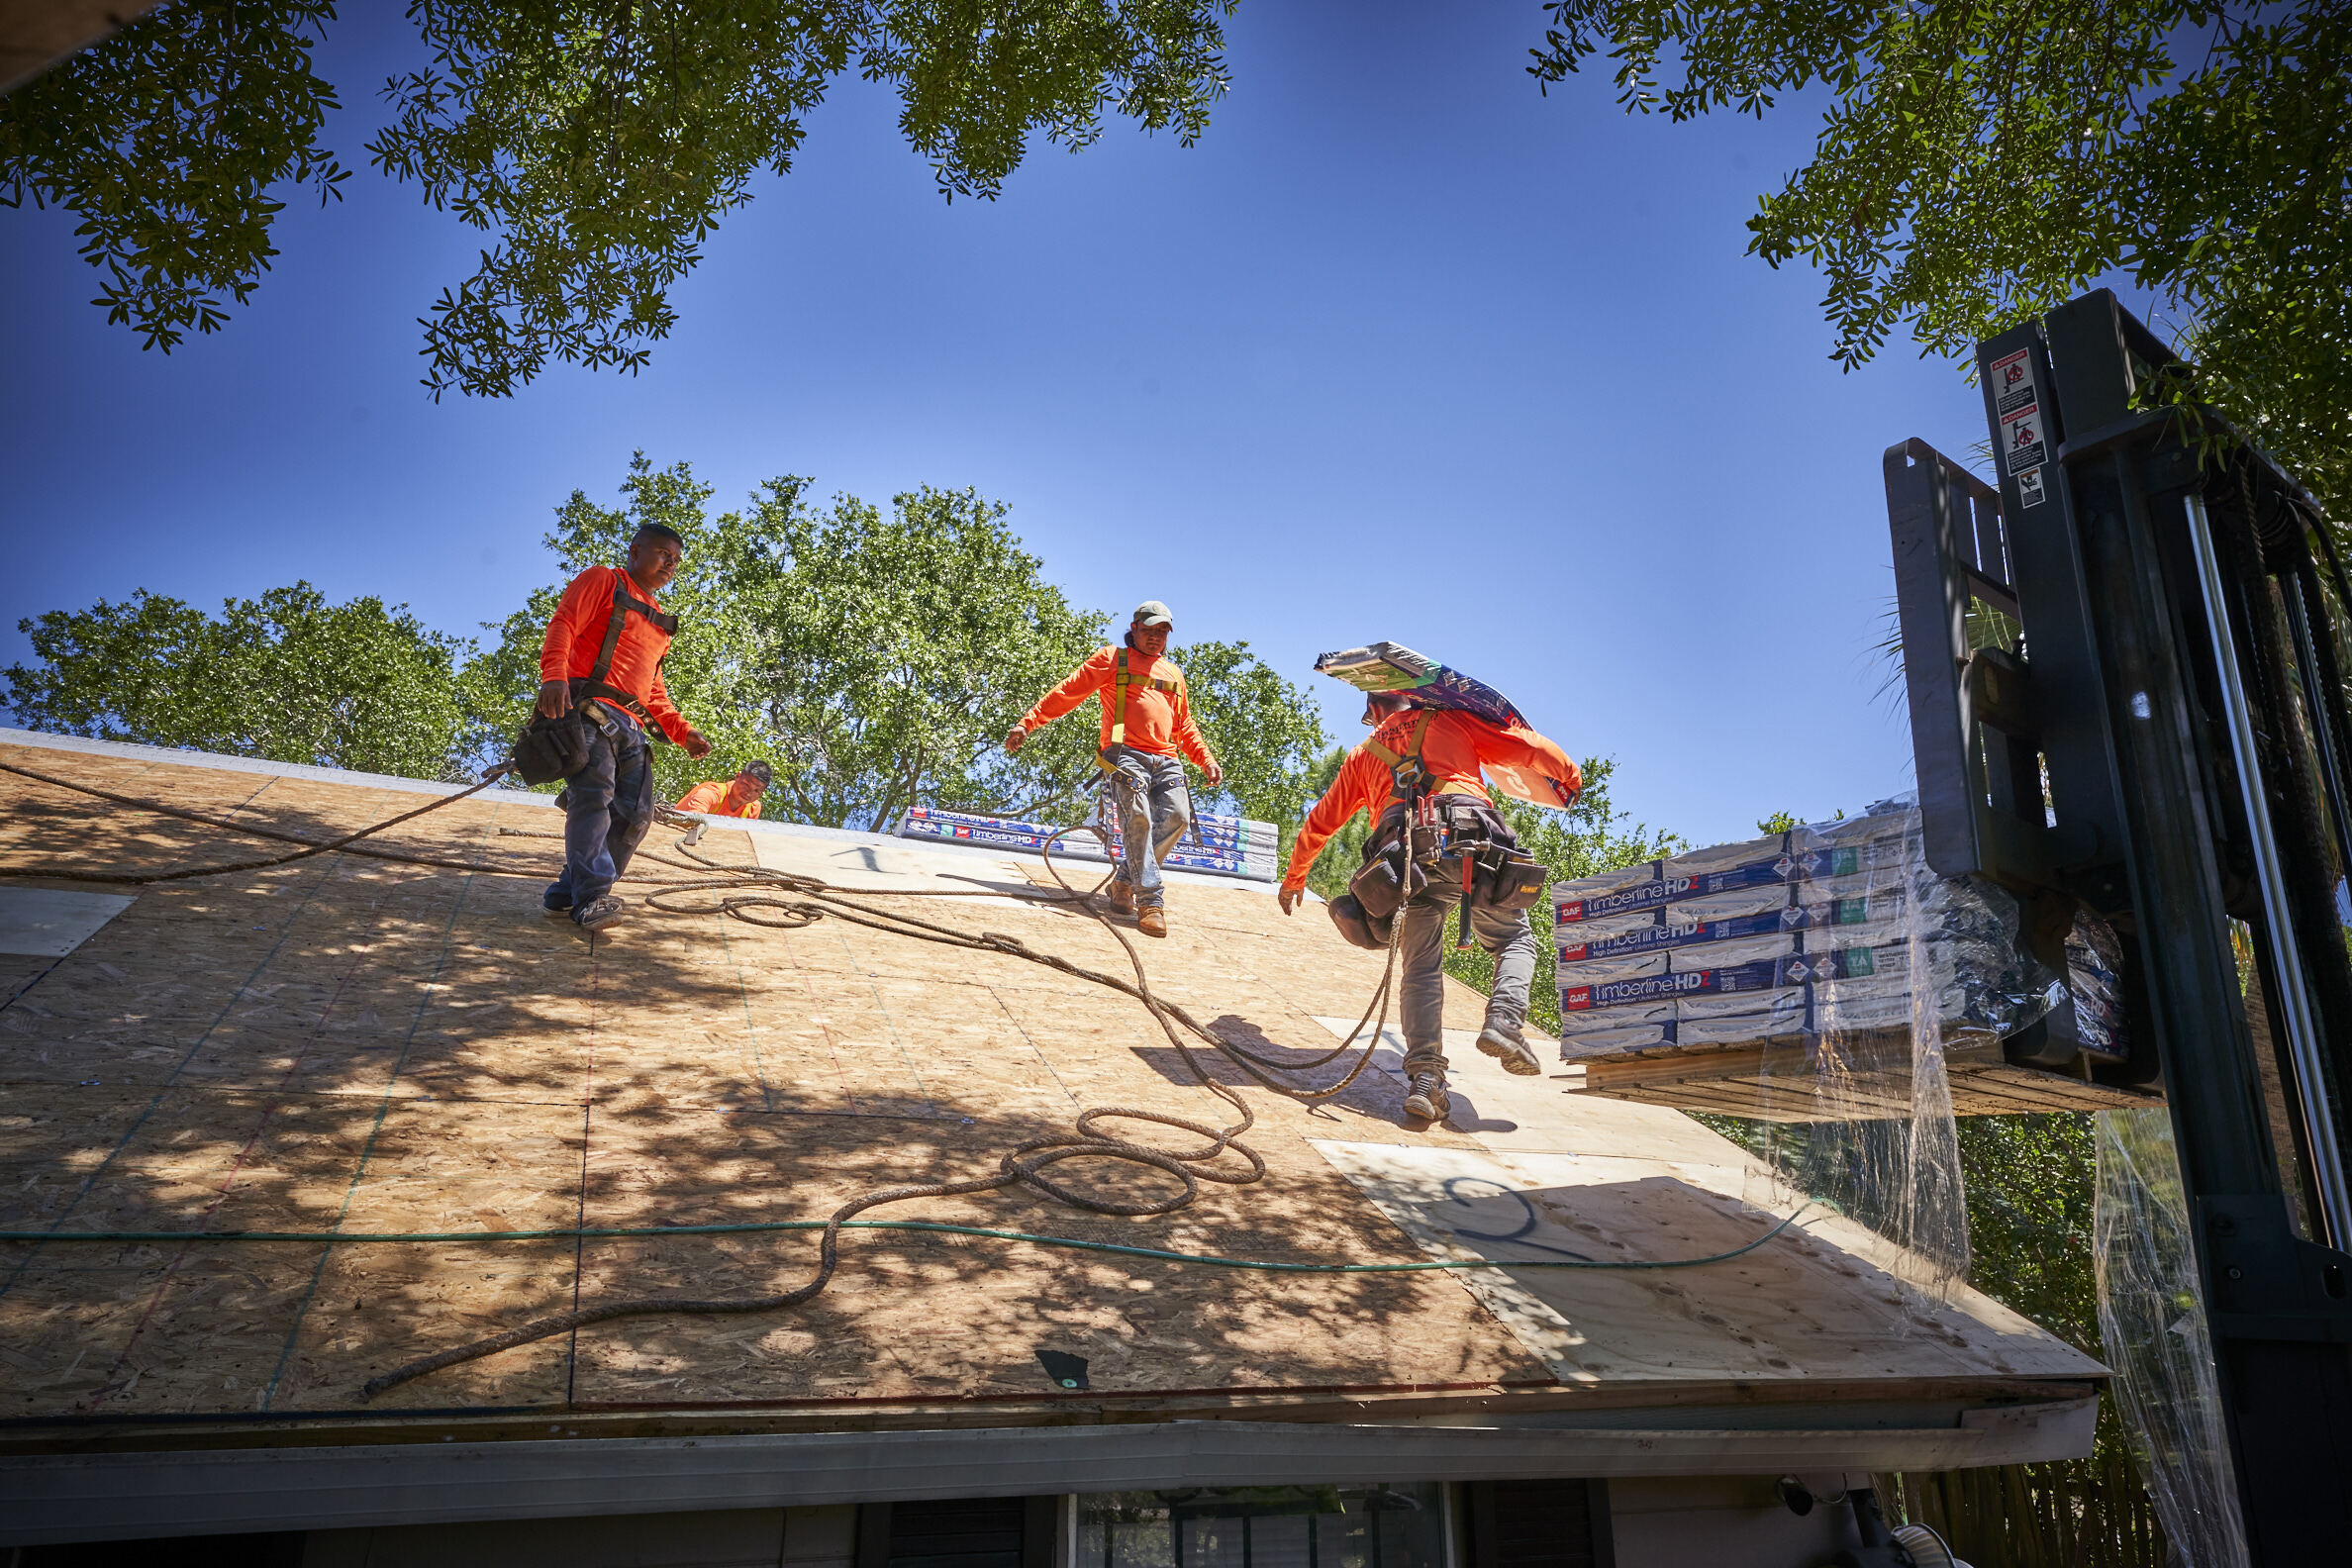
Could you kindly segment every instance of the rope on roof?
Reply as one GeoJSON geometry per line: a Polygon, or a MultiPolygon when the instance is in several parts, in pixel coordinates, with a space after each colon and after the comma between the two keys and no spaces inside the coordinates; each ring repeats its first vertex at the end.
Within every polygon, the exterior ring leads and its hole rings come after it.
{"type": "MultiPolygon", "coordinates": [[[[1338,1046],[1305,1061],[1281,1062],[1224,1037],[1153,992],[1139,952],[1089,891],[1071,888],[1050,854],[1068,828],[1049,838],[1039,854],[1059,888],[1011,895],[1032,902],[1077,906],[1101,923],[1127,953],[1133,979],[1091,968],[1006,933],[962,931],[871,902],[906,898],[1007,895],[993,889],[848,890],[800,873],[713,860],[688,839],[676,845],[692,864],[649,851],[638,857],[698,875],[655,882],[644,900],[648,909],[678,916],[721,915],[770,929],[799,930],[829,917],[905,938],[1021,958],[1126,994],[1145,1006],[1198,1083],[1232,1108],[1237,1119],[1223,1127],[1140,1107],[1095,1106],[1079,1112],[1072,1131],[1030,1139],[1000,1155],[996,1173],[960,1182],[908,1183],[869,1190],[841,1205],[828,1220],[640,1229],[340,1235],[297,1232],[79,1232],[0,1235],[0,1240],[466,1240],[821,1229],[819,1266],[813,1278],[789,1291],[741,1298],[629,1298],[531,1320],[506,1331],[409,1361],[365,1383],[368,1398],[435,1371],[599,1323],[661,1314],[726,1315],[773,1312],[804,1304],[824,1291],[838,1268],[838,1234],[844,1228],[927,1230],[1209,1265],[1283,1272],[1373,1273],[1499,1267],[1679,1268],[1724,1261],[1754,1251],[1796,1223],[1810,1204],[1740,1248],[1705,1257],[1662,1260],[1455,1260],[1386,1263],[1318,1264],[1230,1258],[933,1223],[855,1220],[865,1210],[920,1198],[957,1196],[1021,1185],[1081,1211],[1134,1218],[1170,1214],[1198,1200],[1201,1181],[1245,1187],[1266,1177],[1266,1161],[1239,1139],[1256,1122],[1245,1098],[1205,1071],[1197,1054],[1204,1043],[1268,1089],[1307,1104],[1335,1097],[1361,1076],[1386,1028],[1395,975],[1396,938],[1393,932],[1381,980],[1355,1028],[1338,1046]],[[1180,1190],[1162,1199],[1132,1202],[1096,1197],[1046,1173],[1061,1160],[1100,1157],[1143,1165],[1175,1177],[1180,1190]],[[1142,1143],[1103,1130],[1110,1121],[1144,1122],[1194,1134],[1204,1141],[1187,1149],[1142,1143]],[[1307,1088],[1280,1076],[1326,1066],[1353,1048],[1357,1058],[1336,1084],[1307,1088]]],[[[4,866],[8,873],[139,885],[260,869],[339,850],[403,863],[507,876],[538,876],[540,871],[355,844],[357,840],[466,798],[491,784],[508,769],[504,762],[469,789],[328,842],[118,793],[1,762],[1,771],[133,808],[304,847],[292,854],[157,873],[95,873],[79,868],[4,866]]]]}

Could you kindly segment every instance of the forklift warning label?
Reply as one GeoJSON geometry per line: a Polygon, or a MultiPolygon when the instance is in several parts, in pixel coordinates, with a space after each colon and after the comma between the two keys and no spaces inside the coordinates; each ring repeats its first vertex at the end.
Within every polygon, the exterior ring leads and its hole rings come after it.
{"type": "Polygon", "coordinates": [[[2017,475],[2020,504],[2022,508],[2030,508],[2041,504],[2045,497],[2041,466],[2034,466],[2017,475]]]}
{"type": "Polygon", "coordinates": [[[1988,367],[1987,374],[1995,396],[1997,413],[2005,418],[2014,410],[2036,402],[2036,395],[2029,350],[2020,348],[1995,361],[1988,367]]]}
{"type": "Polygon", "coordinates": [[[2001,415],[2001,425],[2004,433],[2003,449],[2007,455],[2006,468],[2012,473],[2042,464],[2045,459],[2043,424],[2036,402],[2028,401],[2020,407],[2001,415]]]}

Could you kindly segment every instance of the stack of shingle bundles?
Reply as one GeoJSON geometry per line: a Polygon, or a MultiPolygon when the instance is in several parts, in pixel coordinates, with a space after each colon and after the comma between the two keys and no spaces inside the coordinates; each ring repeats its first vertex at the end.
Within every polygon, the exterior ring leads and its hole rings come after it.
{"type": "MultiPolygon", "coordinates": [[[[1038,851],[1059,829],[1045,825],[918,805],[910,809],[899,826],[897,836],[971,843],[1038,851]]],[[[1083,832],[1069,833],[1056,845],[1056,853],[1066,852],[1083,857],[1101,858],[1099,845],[1083,832]]]]}
{"type": "Polygon", "coordinates": [[[2033,988],[2046,978],[2018,951],[2016,906],[1996,888],[1935,878],[1916,862],[1916,811],[1890,803],[1850,822],[1815,825],[1553,886],[1564,1057],[1578,1059],[1656,1047],[1718,1048],[1850,1030],[1909,1028],[1914,991],[1911,941],[1913,918],[1925,942],[1927,1000],[1943,1031],[2008,1032],[2037,1004],[2033,988]]]}
{"type": "MultiPolygon", "coordinates": [[[[1162,864],[1271,882],[1279,875],[1279,833],[1272,825],[1252,820],[1212,814],[1197,818],[1193,827],[1163,860],[1162,864]]],[[[901,836],[1038,851],[1060,830],[1049,825],[921,806],[909,810],[898,831],[901,836]]],[[[1113,829],[1105,839],[1091,823],[1063,834],[1055,845],[1054,854],[1099,861],[1112,858],[1120,852],[1118,832],[1113,829]]]]}
{"type": "MultiPolygon", "coordinates": [[[[1280,875],[1280,834],[1273,825],[1239,817],[1206,814],[1196,817],[1192,827],[1163,859],[1163,864],[1269,881],[1280,875]]],[[[1108,853],[1112,858],[1122,853],[1122,833],[1114,827],[1108,833],[1108,853]]]]}

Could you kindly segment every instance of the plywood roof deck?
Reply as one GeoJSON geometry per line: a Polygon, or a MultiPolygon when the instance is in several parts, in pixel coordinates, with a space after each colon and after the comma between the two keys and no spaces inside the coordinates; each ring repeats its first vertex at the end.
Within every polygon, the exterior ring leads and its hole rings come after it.
{"type": "MultiPolygon", "coordinates": [[[[911,942],[830,920],[798,931],[653,915],[593,940],[539,915],[539,880],[429,869],[336,854],[265,871],[156,885],[68,956],[0,961],[0,1230],[229,1231],[450,1232],[456,1239],[405,1243],[69,1241],[0,1243],[0,1444],[54,1444],[103,1430],[383,1442],[388,1418],[476,1435],[969,1425],[1259,1414],[1293,1421],[1485,1411],[2079,1395],[2103,1370],[1982,1296],[1936,1301],[1901,1282],[1906,1260],[1845,1221],[1815,1216],[1739,1260],[1686,1271],[1273,1276],[937,1234],[857,1232],[828,1293],[784,1314],[628,1320],[453,1368],[363,1402],[360,1384],[388,1367],[544,1312],[624,1294],[754,1295],[799,1283],[816,1254],[807,1233],[466,1241],[465,1232],[817,1220],[863,1188],[988,1171],[1001,1151],[1108,1103],[1223,1121],[1134,1002],[1021,959],[911,942]],[[1061,1391],[1039,1368],[1039,1348],[1087,1357],[1092,1389],[1061,1391]]],[[[1512,1079],[1475,1052],[1456,1051],[1454,1117],[1425,1130],[1403,1125],[1396,1073],[1377,1069],[1320,1110],[1247,1088],[1270,1176],[1158,1220],[1080,1213],[1020,1190],[909,1204],[875,1214],[1285,1261],[1694,1256],[1740,1245],[1774,1223],[1766,1181],[1735,1147],[1674,1111],[1570,1094],[1563,1078],[1512,1079]]],[[[1174,936],[1145,946],[1156,988],[1236,1038],[1320,1053],[1360,1010],[1381,962],[1342,943],[1315,909],[1286,921],[1264,890],[1189,880],[1171,890],[1174,936]]],[[[0,760],[323,837],[415,805],[413,791],[125,753],[0,743],[0,760]]],[[[251,854],[255,843],[0,775],[0,858],[96,870],[157,869],[251,854]]],[[[1043,873],[1010,858],[848,836],[712,829],[706,850],[864,885],[1029,885],[1043,873]]],[[[484,795],[393,833],[389,843],[552,874],[553,843],[497,832],[554,826],[543,805],[484,795]]],[[[1007,899],[932,901],[924,913],[1116,970],[1126,958],[1090,917],[1007,899]]],[[[1085,1174],[1112,1189],[1159,1188],[1151,1174],[1097,1165],[1085,1174]]],[[[1449,982],[1449,1022],[1473,1023],[1479,998],[1449,982]]]]}

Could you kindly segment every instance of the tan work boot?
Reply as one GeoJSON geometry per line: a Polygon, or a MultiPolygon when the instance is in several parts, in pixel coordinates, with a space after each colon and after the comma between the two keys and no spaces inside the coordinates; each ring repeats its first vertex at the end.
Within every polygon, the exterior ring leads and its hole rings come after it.
{"type": "Polygon", "coordinates": [[[1410,1091],[1403,1106],[1407,1115],[1433,1123],[1440,1122],[1449,1114],[1450,1104],[1442,1070],[1413,1072],[1410,1078],[1410,1091]]]}
{"type": "Polygon", "coordinates": [[[1483,1029],[1476,1042],[1480,1051],[1499,1060],[1507,1072],[1521,1076],[1537,1076],[1542,1072],[1541,1064],[1534,1050],[1516,1034],[1491,1025],[1483,1029]]]}
{"type": "Polygon", "coordinates": [[[1167,923],[1164,909],[1157,905],[1141,907],[1137,912],[1137,928],[1143,934],[1154,937],[1165,937],[1167,933],[1167,923]]]}
{"type": "Polygon", "coordinates": [[[1123,879],[1115,877],[1108,885],[1105,896],[1113,910],[1123,913],[1131,913],[1136,905],[1132,887],[1123,879]]]}

